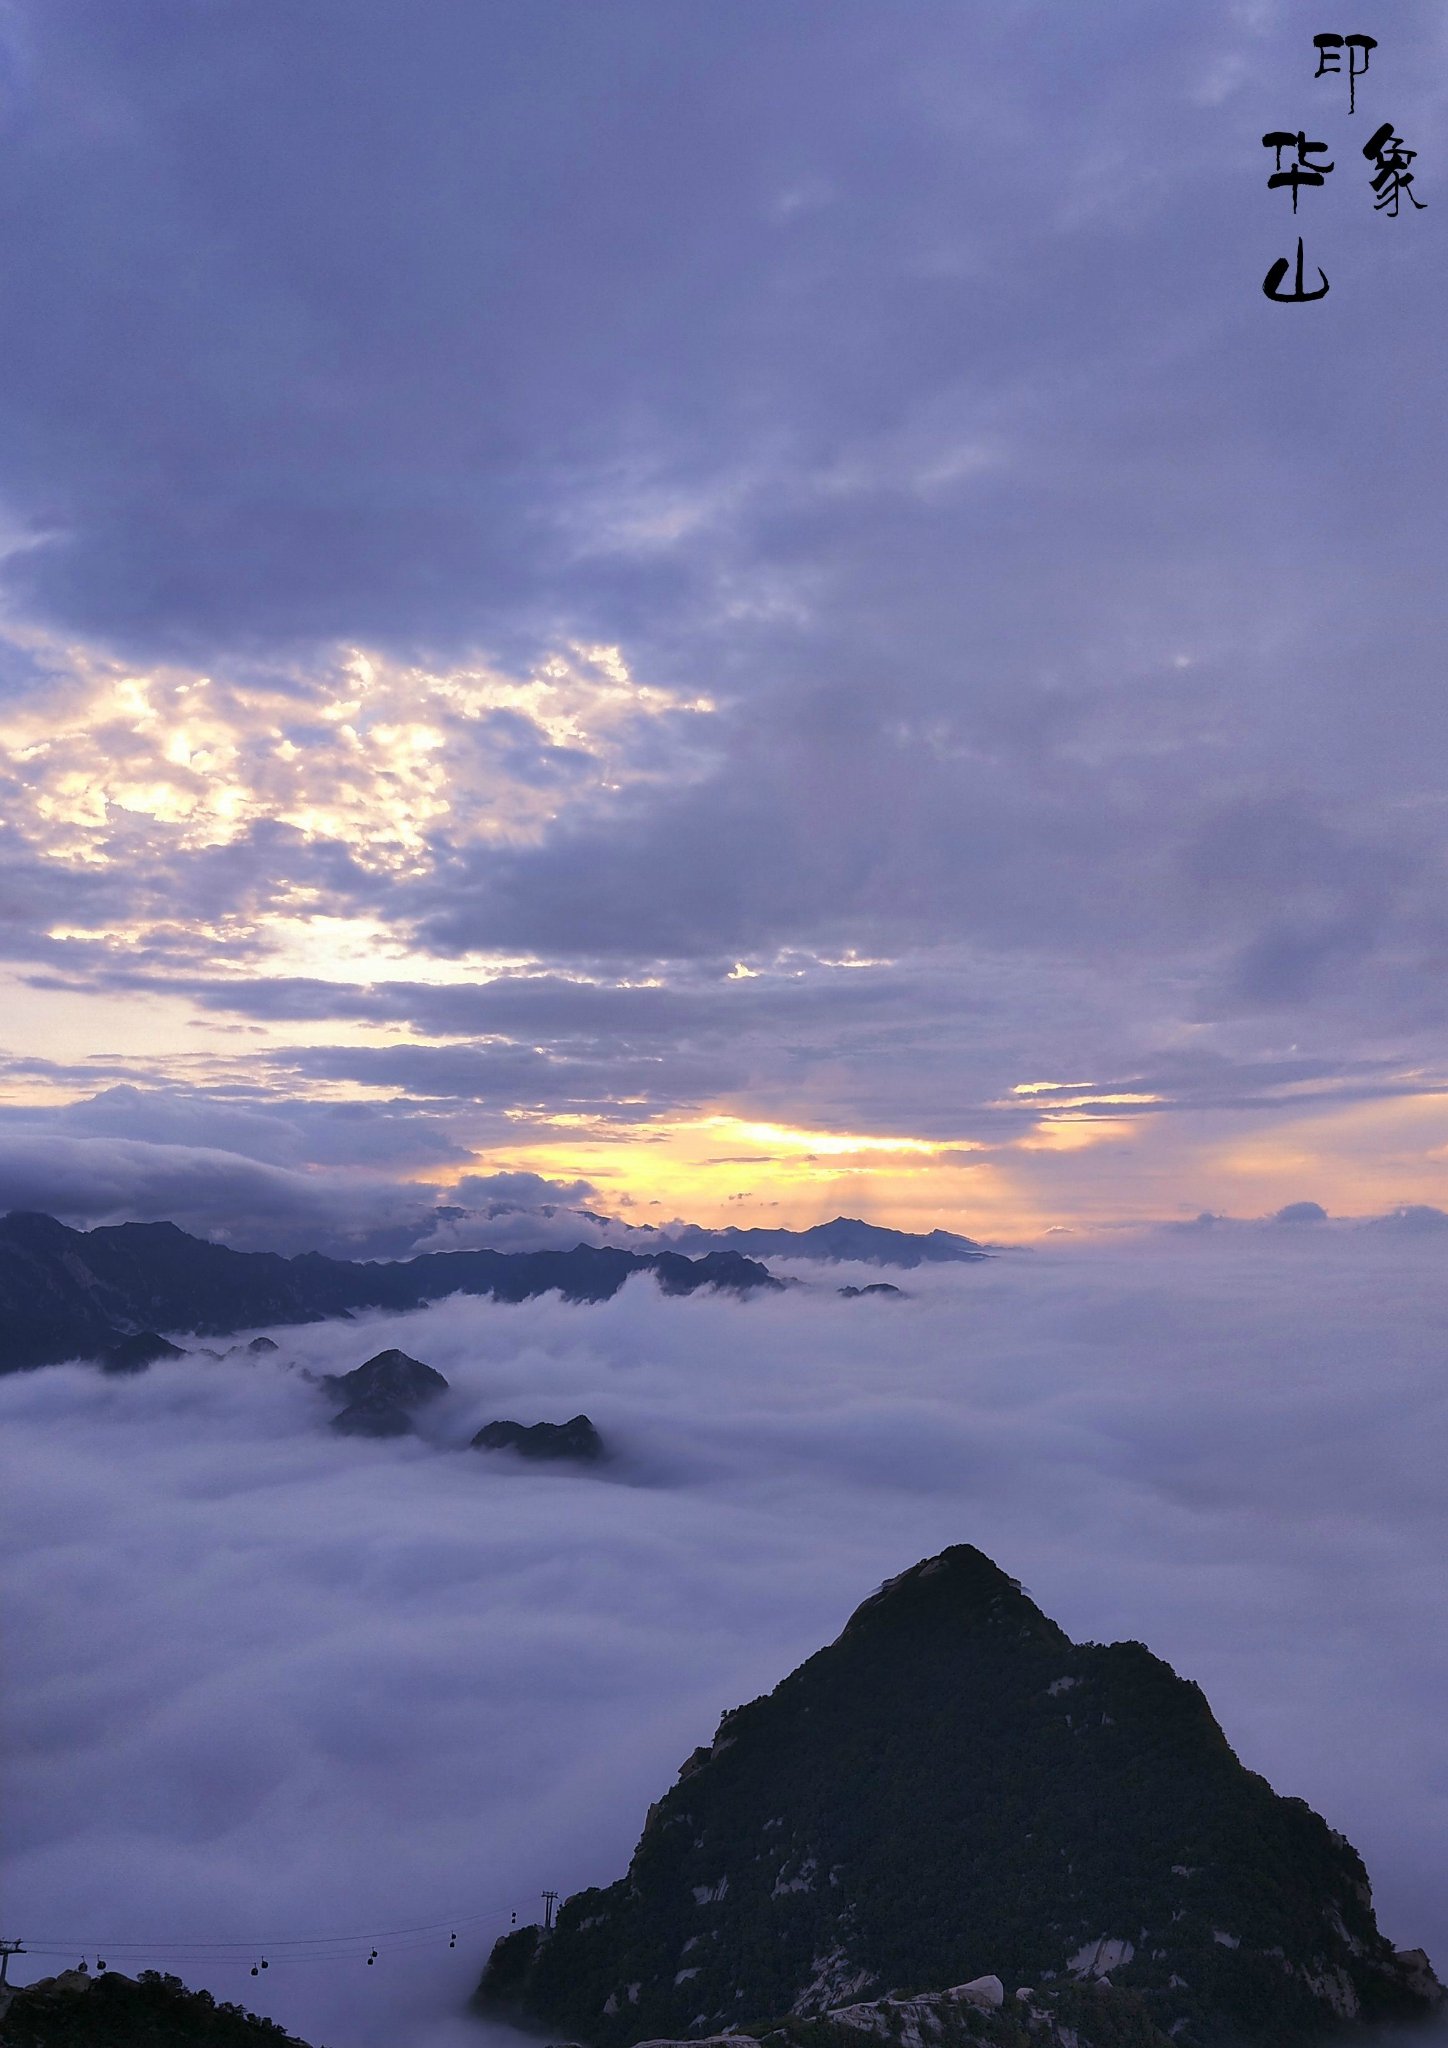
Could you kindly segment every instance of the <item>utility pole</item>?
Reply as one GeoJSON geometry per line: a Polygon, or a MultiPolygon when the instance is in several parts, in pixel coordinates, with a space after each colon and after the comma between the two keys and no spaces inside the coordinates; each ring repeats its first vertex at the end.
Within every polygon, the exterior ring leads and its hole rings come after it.
{"type": "Polygon", "coordinates": [[[22,1942],[0,1939],[0,1988],[7,1988],[7,1973],[9,1957],[13,1954],[26,1954],[22,1942]]]}
{"type": "Polygon", "coordinates": [[[558,1897],[557,1891],[545,1891],[542,1895],[545,1906],[545,1933],[552,1931],[554,1910],[558,1897]]]}

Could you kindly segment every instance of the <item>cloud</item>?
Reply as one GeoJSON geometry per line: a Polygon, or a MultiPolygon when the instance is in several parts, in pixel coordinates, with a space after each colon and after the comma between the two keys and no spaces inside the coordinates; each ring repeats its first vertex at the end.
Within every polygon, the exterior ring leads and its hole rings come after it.
{"type": "Polygon", "coordinates": [[[0,1210],[39,1210],[82,1228],[134,1219],[175,1221],[191,1233],[246,1250],[323,1253],[344,1258],[406,1258],[421,1252],[486,1247],[502,1250],[569,1249],[580,1243],[628,1245],[654,1232],[586,1207],[599,1193],[588,1181],[556,1182],[527,1171],[460,1175],[450,1186],[401,1178],[399,1169],[471,1157],[412,1117],[391,1117],[385,1105],[267,1102],[254,1108],[120,1087],[38,1125],[21,1115],[0,1120],[0,1210]]]}
{"type": "MultiPolygon", "coordinates": [[[[521,975],[466,989],[384,984],[350,991],[353,1018],[449,1031],[480,1027],[478,1038],[345,1045],[215,1040],[202,1051],[64,1062],[20,1057],[4,1063],[14,1102],[0,1108],[0,1193],[85,1223],[159,1214],[250,1247],[396,1257],[423,1246],[627,1241],[586,1211],[737,1222],[741,1205],[768,1206],[771,1220],[802,1226],[842,1213],[994,1236],[1035,1236],[1065,1215],[1108,1229],[1190,1212],[1181,1188],[1223,1215],[1262,1214],[1264,1196],[1294,1197],[1310,1176],[1348,1218],[1389,1204],[1408,1186],[1436,1193],[1437,1165],[1369,1167],[1395,1121],[1418,1148],[1445,1117],[1440,1090],[1382,1060],[1231,1059],[1197,1050],[1080,1082],[1039,1079],[1001,1089],[1007,1075],[1041,1070],[1010,1033],[1007,1002],[937,970],[929,983],[820,963],[740,980],[714,974],[676,988],[628,988],[521,975]],[[975,1005],[969,1047],[952,1037],[967,1003],[975,1005]],[[281,1170],[277,1200],[258,1179],[257,1167],[281,1170]],[[533,1202],[530,1174],[565,1191],[533,1202]],[[771,1064],[781,1042],[790,1049],[783,1072],[771,1064]],[[858,1116],[840,1114],[842,1082],[858,1116]],[[1093,1154],[1109,1147],[1109,1178],[1093,1154]]],[[[1042,1013],[1067,1006],[1068,988],[1041,989],[1042,1013]]],[[[289,1013],[308,1006],[311,984],[282,994],[289,1013]]]]}
{"type": "Polygon", "coordinates": [[[47,1130],[0,1130],[0,1210],[39,1210],[81,1227],[135,1219],[176,1221],[196,1235],[211,1237],[240,1249],[319,1250],[343,1256],[401,1256],[430,1228],[436,1203],[432,1190],[385,1175],[353,1171],[307,1172],[267,1164],[218,1147],[152,1142],[127,1137],[66,1137],[47,1130]]]}
{"type": "Polygon", "coordinates": [[[432,1227],[415,1238],[416,1252],[485,1247],[501,1250],[571,1249],[580,1244],[656,1249],[659,1224],[637,1225],[582,1205],[604,1199],[593,1184],[581,1178],[565,1184],[528,1171],[506,1171],[463,1175],[447,1192],[449,1200],[436,1211],[432,1227]]]}
{"type": "MultiPolygon", "coordinates": [[[[1192,22],[1135,0],[1084,26],[1038,0],[1010,12],[928,5],[892,40],[867,6],[692,13],[626,0],[584,25],[549,3],[490,16],[441,0],[423,33],[389,0],[251,15],[139,0],[120,29],[97,0],[17,0],[0,31],[0,167],[15,204],[0,225],[0,272],[28,278],[0,362],[0,802],[0,953],[31,973],[20,1056],[48,1056],[53,1017],[102,1019],[114,994],[166,994],[177,1035],[217,1017],[303,1025],[306,1085],[481,1096],[490,1108],[666,1116],[719,1108],[759,1121],[975,1141],[1029,1128],[1017,1083],[1080,1072],[1164,1100],[1037,1131],[1011,1194],[1022,1225],[1107,1200],[1082,1138],[1147,1162],[1135,1212],[1270,1204],[1219,1169],[1249,1119],[1276,1138],[1302,1120],[1289,1069],[1346,1098],[1440,1087],[1443,827],[1433,750],[1444,620],[1435,511],[1445,428],[1434,399],[1442,269],[1379,219],[1344,167],[1324,200],[1333,296],[1293,332],[1256,288],[1286,221],[1240,157],[1303,64],[1299,23],[1281,9],[1192,22]],[[378,1045],[384,1019],[431,1040],[508,1040],[463,1048],[378,1045]],[[1373,366],[1344,397],[1343,361],[1373,366]]],[[[1373,70],[1429,161],[1441,24],[1425,0],[1406,0],[1373,70]]],[[[1377,1132],[1371,1202],[1438,1191],[1377,1132]]]]}
{"type": "Polygon", "coordinates": [[[738,1069],[722,1049],[704,1058],[676,1046],[666,1061],[653,1049],[636,1053],[620,1043],[589,1048],[584,1057],[569,1057],[565,1051],[499,1041],[473,1045],[435,1045],[408,1043],[382,1047],[289,1048],[279,1060],[303,1082],[349,1081],[425,1100],[465,1100],[471,1103],[571,1110],[583,1106],[612,1109],[621,1099],[646,1100],[655,1113],[729,1089],[738,1069]]]}
{"type": "Polygon", "coordinates": [[[500,1172],[488,1175],[466,1175],[457,1182],[453,1191],[457,1199],[482,1203],[493,1202],[523,1206],[538,1206],[542,1203],[564,1201],[576,1202],[597,1196],[598,1190],[586,1180],[577,1180],[566,1184],[552,1181],[532,1172],[500,1172]]]}
{"type": "Polygon", "coordinates": [[[331,2048],[430,2048],[511,1912],[536,1914],[539,1893],[617,1876],[648,1806],[724,1708],[765,1690],[824,1640],[882,1578],[953,1540],[979,1543],[1078,1638],[1139,1638],[1203,1685],[1232,1743],[1281,1790],[1307,1798],[1363,1850],[1389,1935],[1448,1953],[1440,1868],[1444,1501],[1437,1256],[1410,1234],[1266,1234],[1099,1249],[1062,1247],[969,1270],[920,1270],[904,1303],[841,1302],[831,1283],[752,1303],[665,1299],[643,1284],[596,1308],[451,1302],[412,1316],[279,1332],[280,1358],[257,1365],[182,1360],[123,1383],[72,1367],[1,1380],[11,1917],[22,1936],[80,1937],[61,1959],[128,1939],[238,1939],[240,1965],[171,1957],[184,1976],[264,2007],[331,2048]],[[394,1341],[450,1378],[425,1440],[375,1445],[333,1438],[323,1396],[287,1362],[338,1371],[394,1341]],[[525,1471],[463,1448],[486,1419],[560,1419],[584,1409],[619,1453],[600,1476],[525,1471]],[[286,1961],[253,1981],[250,1937],[360,1935],[330,1960],[286,1961]],[[415,1948],[379,1930],[444,1922],[415,1948]]]}
{"type": "Polygon", "coordinates": [[[356,1166],[366,1170],[416,1170],[467,1161],[471,1155],[418,1107],[377,1101],[309,1099],[259,1091],[208,1092],[180,1087],[139,1087],[123,1081],[92,1096],[64,1103],[38,1118],[33,1110],[0,1110],[0,1144],[7,1128],[36,1122],[49,1131],[85,1139],[125,1139],[145,1145],[239,1155],[248,1161],[294,1168],[356,1166]]]}
{"type": "Polygon", "coordinates": [[[347,848],[359,878],[404,875],[429,863],[429,843],[443,825],[459,847],[476,837],[525,839],[604,780],[614,789],[683,765],[691,738],[704,747],[708,708],[633,682],[614,647],[575,647],[555,652],[524,677],[477,665],[437,671],[342,649],[333,662],[270,672],[242,667],[215,678],[186,670],[135,671],[112,660],[52,654],[51,688],[16,701],[0,719],[0,741],[12,763],[7,808],[52,854],[97,864],[145,849],[164,859],[238,846],[257,833],[275,850],[294,837],[298,857],[315,841],[347,848]]]}

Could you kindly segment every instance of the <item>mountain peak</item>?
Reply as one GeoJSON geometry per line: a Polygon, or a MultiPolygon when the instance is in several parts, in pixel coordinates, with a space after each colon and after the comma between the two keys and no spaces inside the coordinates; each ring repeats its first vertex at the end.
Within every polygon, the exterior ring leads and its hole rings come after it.
{"type": "Polygon", "coordinates": [[[923,1560],[885,1582],[853,1611],[840,1640],[863,1631],[905,1631],[916,1634],[931,1633],[941,1629],[1011,1627],[1065,1643],[1065,1634],[1041,1612],[1017,1582],[976,1547],[962,1543],[923,1560]]]}
{"type": "MultiPolygon", "coordinates": [[[[626,1876],[566,1900],[549,1935],[521,1928],[498,1943],[479,1991],[479,2006],[606,2048],[762,2029],[781,2048],[840,2037],[798,2032],[799,2025],[879,2003],[868,2029],[902,2042],[898,1995],[950,2000],[975,1985],[1047,1985],[1079,2047],[1307,2048],[1344,2022],[1425,2017],[1440,1993],[1425,1962],[1396,1956],[1375,1924],[1366,1873],[1353,1848],[1300,1800],[1280,1797],[1235,1757],[1200,1690],[1139,1644],[1074,1645],[1005,1571],[972,1545],[955,1545],[890,1579],[857,1609],[842,1634],[762,1697],[725,1715],[711,1746],[696,1750],[648,1817],[626,1876]],[[1095,1993],[1110,1972],[1111,1999],[1095,1993]]],[[[1005,2019],[1030,2031],[1029,1993],[1017,1992],[1005,2019]]],[[[952,2046],[933,2024],[915,2036],[952,2046]]]]}
{"type": "Polygon", "coordinates": [[[43,1212],[16,1209],[8,1212],[0,1220],[0,1231],[8,1241],[20,1246],[41,1246],[48,1248],[63,1246],[78,1234],[57,1219],[43,1212]]]}

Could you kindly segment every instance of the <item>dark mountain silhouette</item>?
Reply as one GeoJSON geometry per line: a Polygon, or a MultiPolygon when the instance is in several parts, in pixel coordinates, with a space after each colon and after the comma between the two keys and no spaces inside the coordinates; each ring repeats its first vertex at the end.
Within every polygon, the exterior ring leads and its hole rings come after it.
{"type": "MultiPolygon", "coordinates": [[[[1032,1986],[1065,2022],[1072,1987],[1088,1993],[1073,2032],[1098,2047],[1125,2038],[1184,2044],[1311,2044],[1346,2023],[1424,2017],[1438,1991],[1422,1956],[1397,1956],[1376,1927],[1366,1872],[1354,1849],[1302,1801],[1281,1797],[1236,1759],[1200,1691],[1139,1644],[1075,1645],[980,1551],[961,1545],[912,1568],[867,1600],[840,1635],[767,1696],[724,1716],[711,1748],[697,1750],[649,1818],[625,1878],[566,1900],[552,1934],[524,1928],[497,1944],[479,1991],[479,2006],[601,2048],[787,2022],[785,2039],[830,2048],[860,2026],[901,2042],[901,2011],[859,2001],[969,1987],[1032,1986]]],[[[1002,2044],[1032,2032],[1028,2003],[1016,1996],[1004,2011],[971,2019],[1002,2044]]],[[[941,2034],[915,2021],[917,2045],[941,2034]]]]}
{"type": "Polygon", "coordinates": [[[144,1371],[149,1365],[164,1359],[186,1356],[184,1349],[174,1345],[154,1331],[144,1331],[122,1339],[107,1348],[100,1356],[99,1362],[107,1373],[128,1374],[144,1371]]]}
{"type": "Polygon", "coordinates": [[[666,1232],[669,1243],[686,1253],[728,1248],[753,1257],[798,1257],[836,1262],[855,1261],[913,1268],[925,1263],[978,1261],[990,1257],[990,1251],[970,1238],[939,1229],[923,1234],[895,1230],[840,1216],[832,1221],[797,1231],[781,1228],[731,1226],[716,1230],[693,1225],[674,1226],[666,1232]]]}
{"type": "Polygon", "coordinates": [[[253,2015],[237,2004],[217,2003],[207,1991],[192,1992],[176,1977],[146,1970],[136,1980],[114,1971],[94,1976],[74,1969],[0,1996],[0,2040],[6,2048],[307,2048],[275,2022],[253,2015]]]}
{"type": "Polygon", "coordinates": [[[256,1325],[303,1324],[366,1309],[403,1310],[462,1292],[512,1303],[556,1290],[572,1302],[608,1300],[634,1272],[652,1272],[665,1293],[684,1294],[705,1286],[745,1292],[780,1286],[763,1266],[729,1249],[691,1259],[675,1251],[640,1253],[581,1245],[570,1251],[434,1253],[399,1262],[357,1263],[310,1253],[291,1258],[269,1253],[243,1253],[189,1235],[170,1222],[130,1223],[78,1232],[45,1215],[16,1211],[0,1220],[0,1372],[76,1358],[99,1358],[141,1332],[154,1342],[157,1329],[217,1336],[256,1325]]]}
{"type": "Polygon", "coordinates": [[[528,1426],[509,1420],[496,1420],[484,1426],[472,1439],[472,1448],[488,1450],[511,1450],[530,1460],[598,1461],[604,1454],[604,1446],[596,1427],[587,1415],[580,1413],[567,1422],[559,1424],[543,1422],[528,1426]]]}
{"type": "Polygon", "coordinates": [[[434,1369],[393,1347],[377,1354],[346,1374],[324,1376],[326,1384],[347,1403],[332,1419],[332,1427],[343,1434],[390,1438],[414,1432],[414,1411],[448,1391],[449,1381],[434,1369]]]}

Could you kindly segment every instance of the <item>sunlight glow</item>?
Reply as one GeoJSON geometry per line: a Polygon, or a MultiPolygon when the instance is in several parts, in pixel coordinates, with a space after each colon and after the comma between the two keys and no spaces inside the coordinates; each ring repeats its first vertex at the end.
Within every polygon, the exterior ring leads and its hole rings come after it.
{"type": "Polygon", "coordinates": [[[1138,1135],[1138,1126],[1129,1120],[1063,1115],[1042,1118],[1028,1135],[1016,1141],[1018,1150],[1030,1151],[1077,1152],[1102,1143],[1125,1140],[1138,1135]]]}
{"type": "MultiPolygon", "coordinates": [[[[1168,1099],[1160,1094],[1140,1092],[1117,1092],[1113,1093],[1073,1093],[1053,1096],[1049,1103],[1041,1105],[1052,1113],[1104,1105],[1109,1106],[1145,1106],[1162,1104],[1168,1099]]],[[[1057,1084],[1037,1084],[1033,1090],[1012,1089],[1013,1096],[1038,1092],[1043,1088],[1057,1084]]],[[[1000,1108],[1013,1108],[1019,1106],[1007,1100],[991,1105],[1000,1108]]]]}
{"type": "Polygon", "coordinates": [[[735,1139],[782,1153],[837,1158],[874,1153],[934,1156],[948,1149],[945,1143],[905,1137],[886,1137],[835,1133],[746,1121],[723,1114],[704,1118],[697,1128],[727,1133],[735,1139]]]}
{"type": "Polygon", "coordinates": [[[138,833],[157,833],[156,850],[170,853],[230,844],[264,821],[289,828],[304,841],[335,840],[364,869],[406,877],[430,869],[443,825],[451,842],[536,839],[573,802],[640,782],[686,782],[707,765],[712,700],[634,684],[616,648],[574,647],[520,679],[477,668],[440,673],[400,667],[356,650],[301,688],[295,678],[233,682],[167,670],[139,676],[78,653],[47,691],[8,704],[0,715],[0,789],[8,821],[47,859],[96,867],[135,856],[138,833]]]}

